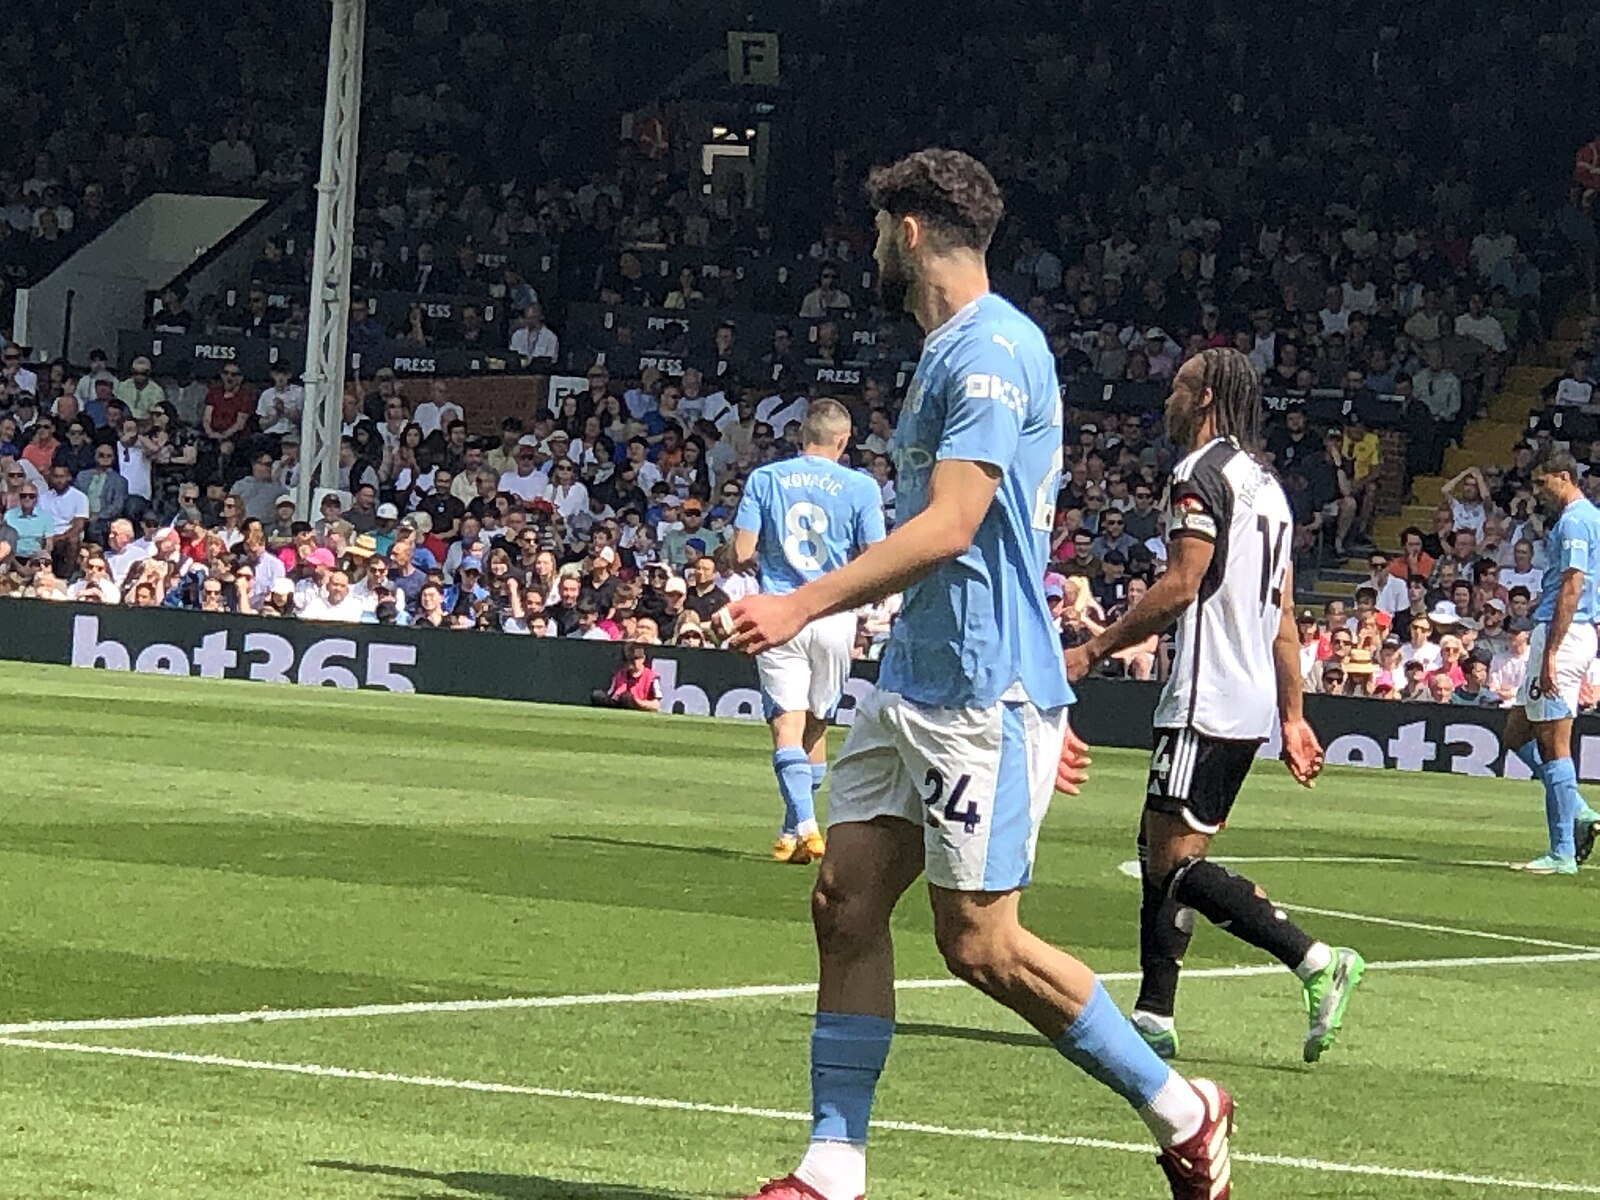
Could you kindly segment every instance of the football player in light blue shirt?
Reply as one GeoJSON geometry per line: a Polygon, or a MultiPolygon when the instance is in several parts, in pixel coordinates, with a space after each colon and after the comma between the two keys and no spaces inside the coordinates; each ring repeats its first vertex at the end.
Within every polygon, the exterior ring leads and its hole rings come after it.
{"type": "Polygon", "coordinates": [[[1066,730],[1070,691],[1045,600],[1043,578],[1063,455],[1061,401],[1054,363],[1041,330],[989,289],[985,255],[1004,209],[998,189],[984,166],[962,152],[928,149],[872,173],[867,188],[877,214],[876,262],[885,305],[909,311],[928,335],[896,432],[899,522],[892,534],[843,567],[786,594],[749,597],[733,606],[734,647],[757,653],[788,642],[813,621],[902,591],[904,605],[883,660],[878,690],[859,706],[834,769],[828,848],[812,898],[821,973],[812,1043],[813,1128],[808,1148],[796,1172],[762,1190],[765,1200],[857,1200],[866,1193],[865,1148],[871,1105],[893,1034],[894,994],[890,915],[906,889],[926,874],[937,944],[952,971],[1035,1026],[1064,1057],[1133,1105],[1163,1148],[1162,1164],[1174,1197],[1228,1197],[1232,1099],[1210,1081],[1186,1082],[1143,1042],[1086,965],[1027,932],[1018,920],[1018,896],[1030,879],[1035,842],[1055,784],[1072,792],[1085,777],[1086,747],[1066,730]]]}
{"type": "MultiPolygon", "coordinates": [[[[801,456],[759,467],[749,477],[734,522],[734,556],[739,565],[756,567],[762,592],[783,595],[847,563],[855,553],[883,539],[885,530],[880,492],[872,478],[839,464],[852,432],[850,413],[836,400],[818,398],[809,404],[802,422],[801,456]]],[[[821,858],[826,844],[815,818],[814,798],[826,773],[826,725],[840,702],[850,671],[856,627],[854,613],[844,612],[816,621],[787,644],[769,649],[757,658],[764,703],[773,738],[773,765],[784,804],[784,820],[771,855],[779,862],[804,864],[821,858]]]]}
{"type": "Polygon", "coordinates": [[[1573,875],[1589,856],[1600,833],[1600,816],[1580,795],[1570,739],[1583,679],[1597,652],[1596,621],[1600,621],[1600,510],[1582,494],[1577,463],[1568,454],[1555,454],[1534,467],[1532,483],[1542,505],[1558,516],[1548,532],[1545,575],[1536,607],[1526,675],[1506,724],[1505,742],[1544,785],[1549,851],[1516,869],[1540,876],[1573,875]]]}

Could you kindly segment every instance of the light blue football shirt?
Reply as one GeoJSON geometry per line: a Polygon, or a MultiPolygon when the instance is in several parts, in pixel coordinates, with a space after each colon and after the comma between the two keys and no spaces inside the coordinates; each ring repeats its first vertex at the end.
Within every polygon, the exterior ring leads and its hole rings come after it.
{"type": "Polygon", "coordinates": [[[1062,405],[1054,360],[1039,326],[1003,298],[988,293],[962,309],[927,338],[896,430],[897,514],[902,525],[925,510],[933,465],[945,459],[988,463],[1003,472],[998,491],[968,550],[909,587],[880,666],[879,686],[923,705],[988,708],[1002,699],[1023,698],[1046,710],[1072,703],[1059,637],[1050,619],[1043,584],[1064,456],[1062,405]]]}
{"type": "Polygon", "coordinates": [[[847,563],[856,551],[885,538],[885,524],[879,487],[870,477],[826,458],[803,456],[761,466],[750,474],[734,522],[736,529],[756,534],[758,577],[763,593],[785,594],[847,563]]]}
{"type": "Polygon", "coordinates": [[[1565,573],[1572,570],[1584,572],[1584,586],[1573,619],[1573,624],[1592,624],[1600,622],[1600,509],[1586,498],[1578,498],[1565,508],[1547,535],[1546,566],[1534,617],[1537,622],[1548,624],[1554,617],[1558,591],[1565,573]]]}

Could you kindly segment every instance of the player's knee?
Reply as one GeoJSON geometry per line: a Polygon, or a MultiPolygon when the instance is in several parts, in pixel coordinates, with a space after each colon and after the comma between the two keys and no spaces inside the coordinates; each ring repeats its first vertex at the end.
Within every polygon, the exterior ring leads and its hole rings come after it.
{"type": "Polygon", "coordinates": [[[1014,976],[1016,959],[1010,938],[980,926],[966,923],[936,922],[936,943],[947,968],[953,976],[984,992],[992,995],[1004,990],[1009,980],[1014,976]]]}
{"type": "Polygon", "coordinates": [[[811,896],[812,919],[819,948],[823,953],[841,953],[872,939],[878,927],[884,924],[870,898],[841,884],[824,871],[819,877],[811,896]]]}

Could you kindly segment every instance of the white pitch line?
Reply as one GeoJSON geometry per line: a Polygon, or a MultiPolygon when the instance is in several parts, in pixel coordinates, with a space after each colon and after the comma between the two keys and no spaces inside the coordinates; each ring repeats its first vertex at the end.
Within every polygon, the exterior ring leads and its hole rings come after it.
{"type": "Polygon", "coordinates": [[[1380,917],[1296,904],[1286,903],[1279,906],[1290,911],[1375,925],[1444,934],[1545,948],[1594,953],[1598,948],[1564,942],[1467,928],[1380,917]]]}
{"type": "MultiPolygon", "coordinates": [[[[1600,953],[1600,947],[1462,927],[1411,921],[1289,903],[1279,901],[1278,907],[1291,911],[1375,925],[1552,949],[1568,950],[1583,953],[1600,953]]],[[[1376,864],[1399,863],[1409,860],[1373,858],[1322,858],[1265,856],[1252,858],[1220,857],[1210,860],[1220,863],[1361,863],[1376,864]]],[[[1118,873],[1137,879],[1141,877],[1141,868],[1136,859],[1119,864],[1118,873]]]]}
{"type": "MultiPolygon", "coordinates": [[[[673,1004],[803,996],[815,993],[815,983],[736,986],[721,988],[414,1002],[300,1009],[67,1020],[48,1020],[0,1025],[0,1037],[60,1033],[264,1024],[300,1021],[394,1017],[643,1004],[673,1004]]],[[[1368,970],[1385,971],[1441,970],[1564,964],[1600,961],[1600,949],[1579,948],[1575,952],[1554,954],[1395,960],[1367,963],[1368,970]]],[[[1280,965],[1267,964],[1185,970],[1184,979],[1242,979],[1283,973],[1280,965]]],[[[897,980],[896,990],[911,992],[962,988],[967,985],[953,978],[897,980]]],[[[1105,983],[1139,982],[1139,971],[1105,972],[1098,976],[1105,983]]]]}
{"type": "MultiPolygon", "coordinates": [[[[812,1121],[811,1113],[641,1096],[389,1073],[302,1063],[291,1063],[2,1037],[0,1044],[15,1048],[132,1059],[363,1082],[590,1103],[636,1108],[762,1119],[797,1124],[812,1121]]],[[[1600,1186],[1468,1174],[1434,1170],[1336,1162],[1293,1156],[1233,1153],[1233,1160],[1247,1164],[1310,1172],[1446,1183],[1498,1190],[1600,1196],[1600,1186]]],[[[1126,1154],[1154,1155],[1154,1146],[1097,1138],[955,1127],[882,1119],[871,1122],[876,1130],[970,1140],[1096,1150],[1126,1154]]]]}

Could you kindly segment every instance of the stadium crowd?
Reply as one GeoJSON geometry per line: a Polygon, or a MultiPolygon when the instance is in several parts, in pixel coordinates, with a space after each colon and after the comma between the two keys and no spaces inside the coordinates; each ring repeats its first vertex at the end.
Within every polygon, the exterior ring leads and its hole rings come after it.
{"type": "MultiPolygon", "coordinates": [[[[0,467],[5,471],[0,591],[7,595],[680,645],[715,644],[714,612],[755,585],[729,561],[729,527],[750,468],[794,452],[792,421],[826,385],[794,382],[804,364],[883,366],[878,339],[836,344],[837,320],[889,327],[871,289],[870,222],[856,191],[866,163],[938,131],[995,166],[1013,209],[993,258],[997,283],[1044,328],[1072,394],[1048,594],[1069,646],[1138,600],[1165,560],[1161,499],[1173,452],[1159,421],[1162,386],[1196,349],[1232,344],[1248,354],[1276,397],[1267,446],[1291,495],[1301,576],[1367,551],[1374,577],[1347,606],[1300,616],[1308,687],[1341,694],[1499,704],[1523,663],[1541,529],[1527,487],[1527,466],[1557,440],[1600,467],[1600,444],[1579,418],[1597,379],[1593,329],[1548,393],[1553,412],[1511,462],[1450,483],[1431,530],[1410,530],[1394,561],[1370,540],[1385,478],[1434,474],[1521,348],[1546,333],[1562,300],[1593,273],[1593,213],[1504,158],[1500,131],[1516,105],[1567,128],[1563,70],[1595,50],[1600,24],[1540,4],[1446,24],[1451,50],[1419,57],[1406,36],[1441,6],[1423,4],[1383,25],[1314,11],[1273,27],[1226,3],[1204,18],[1177,4],[1061,18],[1090,32],[1079,44],[1041,33],[1013,70],[1037,86],[1020,113],[987,94],[1005,41],[928,45],[921,75],[876,109],[882,122],[821,147],[795,142],[783,167],[807,173],[762,216],[738,193],[697,187],[699,144],[674,108],[661,109],[661,141],[615,142],[584,104],[640,97],[620,58],[554,38],[569,53],[547,77],[507,50],[514,5],[490,6],[467,22],[431,0],[371,46],[376,118],[365,129],[350,343],[484,348],[585,375],[586,389],[492,429],[472,428],[444,385],[381,370],[347,387],[338,490],[310,514],[294,510],[302,392],[287,368],[253,380],[231,364],[214,379],[164,375],[148,357],[45,363],[11,343],[0,366],[0,467]],[[593,334],[564,319],[579,304],[709,314],[714,333],[680,352],[683,371],[612,377],[593,334]],[[1378,428],[1403,429],[1407,461],[1386,463],[1378,428]],[[740,336],[752,313],[781,316],[767,341],[740,336]],[[1197,126],[1200,85],[1229,103],[1197,126]],[[526,101],[508,109],[488,103],[505,89],[526,101]],[[1120,387],[1142,404],[1102,404],[1120,387]]],[[[93,3],[87,27],[114,49],[111,79],[77,68],[60,112],[29,102],[12,121],[28,156],[0,179],[0,263],[17,279],[46,260],[15,253],[53,219],[87,231],[152,184],[271,190],[305,180],[311,99],[245,17],[220,18],[225,52],[170,87],[140,87],[160,65],[131,17],[93,3]],[[87,197],[118,179],[113,199],[87,197]]],[[[176,283],[149,313],[150,329],[291,339],[304,330],[307,239],[291,228],[223,295],[188,297],[176,283]]],[[[843,395],[859,423],[851,461],[876,478],[892,521],[897,392],[869,372],[843,395]]],[[[836,138],[873,78],[842,51],[793,102],[836,138]]],[[[8,45],[12,90],[34,96],[37,42],[8,45]]],[[[1167,668],[1160,641],[1125,653],[1111,669],[1149,679],[1167,668]]],[[[857,653],[875,655],[895,616],[893,601],[861,617],[857,653]]],[[[161,28],[211,39],[174,5],[161,28]]],[[[40,5],[39,36],[63,17],[40,5]]]]}

